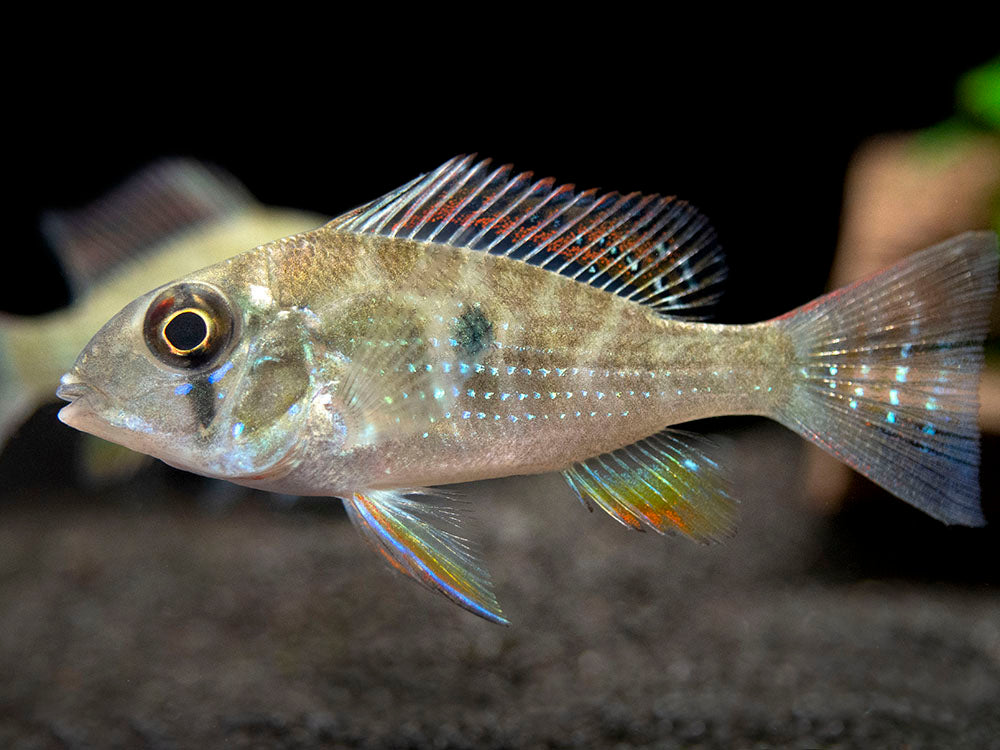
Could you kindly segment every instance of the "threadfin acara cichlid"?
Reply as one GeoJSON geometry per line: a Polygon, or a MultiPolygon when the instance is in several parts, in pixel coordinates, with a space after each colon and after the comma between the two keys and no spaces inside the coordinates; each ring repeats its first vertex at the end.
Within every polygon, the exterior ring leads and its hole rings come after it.
{"type": "Polygon", "coordinates": [[[726,413],[765,415],[789,426],[910,503],[947,523],[982,525],[978,480],[977,388],[988,309],[997,286],[996,235],[967,233],[916,254],[872,278],[835,292],[776,319],[750,326],[692,323],[714,299],[725,268],[712,231],[699,213],[675,198],[580,191],[466,158],[455,158],[434,171],[317,229],[266,244],[157,289],[133,301],[99,331],[61,382],[62,421],[194,472],[285,493],[338,496],[361,533],[393,566],[485,618],[503,621],[486,572],[456,528],[455,508],[423,497],[429,486],[508,475],[560,471],[586,504],[596,504],[627,527],[680,531],[702,542],[725,537],[734,525],[734,501],[706,442],[666,426],[726,413]]]}

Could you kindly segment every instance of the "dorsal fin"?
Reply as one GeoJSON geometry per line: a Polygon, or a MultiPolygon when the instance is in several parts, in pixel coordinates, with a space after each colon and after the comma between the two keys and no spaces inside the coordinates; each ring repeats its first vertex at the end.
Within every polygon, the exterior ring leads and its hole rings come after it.
{"type": "Polygon", "coordinates": [[[444,244],[506,256],[551,270],[651,307],[664,316],[704,317],[705,308],[716,301],[726,268],[713,229],[697,210],[677,198],[574,190],[574,185],[557,186],[552,178],[533,181],[531,171],[512,176],[511,164],[490,171],[490,159],[474,163],[474,156],[459,156],[394,192],[333,220],[328,226],[334,229],[444,244]]]}
{"type": "Polygon", "coordinates": [[[241,183],[222,169],[206,165],[191,159],[168,159],[152,163],[104,196],[83,209],[46,213],[42,218],[42,232],[58,257],[70,281],[74,294],[79,295],[123,261],[132,260],[179,233],[208,222],[220,220],[256,204],[255,200],[241,183]]]}

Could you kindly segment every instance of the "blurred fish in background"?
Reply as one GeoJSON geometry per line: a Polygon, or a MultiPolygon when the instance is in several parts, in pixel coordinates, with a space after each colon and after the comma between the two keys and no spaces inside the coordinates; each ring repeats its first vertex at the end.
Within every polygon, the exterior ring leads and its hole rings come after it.
{"type": "MultiPolygon", "coordinates": [[[[956,86],[956,114],[945,121],[921,131],[880,135],[867,140],[855,153],[846,175],[840,239],[827,285],[829,290],[851,284],[901,259],[914,248],[932,244],[963,230],[978,229],[1000,230],[1000,57],[963,75],[956,86]]],[[[808,497],[817,506],[833,512],[858,491],[862,479],[822,451],[810,445],[808,461],[808,497]]],[[[994,304],[980,389],[980,428],[985,435],[1000,433],[1000,305],[994,304]]],[[[983,500],[988,517],[995,501],[984,489],[983,500]]]]}
{"type": "MultiPolygon", "coordinates": [[[[42,405],[54,401],[60,376],[71,366],[80,350],[106,319],[134,297],[169,280],[271,240],[321,225],[326,218],[306,211],[264,206],[234,177],[222,169],[190,159],[176,158],[154,162],[84,209],[46,213],[42,219],[42,231],[67,276],[73,296],[72,305],[40,316],[17,316],[0,312],[0,451],[13,433],[42,405]]],[[[131,477],[147,457],[89,435],[82,443],[80,458],[84,478],[96,483],[131,477]]]]}

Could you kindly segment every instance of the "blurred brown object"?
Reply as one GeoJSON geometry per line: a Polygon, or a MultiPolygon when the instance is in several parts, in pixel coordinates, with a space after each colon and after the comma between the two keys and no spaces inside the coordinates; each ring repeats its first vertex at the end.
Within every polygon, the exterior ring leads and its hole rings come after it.
{"type": "MultiPolygon", "coordinates": [[[[919,133],[878,136],[863,144],[854,155],[846,176],[841,234],[829,281],[829,289],[839,288],[877,272],[910,253],[967,230],[988,228],[994,203],[1000,193],[1000,140],[987,134],[950,131],[944,127],[919,133]]],[[[851,469],[810,444],[807,460],[808,499],[830,513],[840,506],[851,479],[851,469]]],[[[981,403],[980,424],[985,432],[1000,433],[1000,373],[994,368],[985,371],[980,392],[981,403]]],[[[992,334],[1000,333],[1000,305],[993,305],[992,334]]]]}

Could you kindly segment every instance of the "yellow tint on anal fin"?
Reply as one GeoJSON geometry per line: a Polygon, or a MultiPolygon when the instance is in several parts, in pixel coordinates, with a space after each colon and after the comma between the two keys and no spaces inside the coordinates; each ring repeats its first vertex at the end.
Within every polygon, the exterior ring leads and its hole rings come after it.
{"type": "Polygon", "coordinates": [[[508,624],[492,591],[488,573],[476,556],[468,541],[440,527],[444,525],[458,526],[458,518],[454,507],[437,498],[417,499],[406,497],[402,492],[378,490],[353,495],[343,501],[350,518],[366,540],[390,565],[428,588],[441,593],[462,607],[492,622],[508,624]]]}
{"type": "Polygon", "coordinates": [[[715,542],[733,534],[735,527],[737,502],[729,495],[728,485],[717,464],[705,453],[712,448],[705,439],[695,435],[668,430],[614,452],[585,460],[562,472],[569,484],[585,504],[595,503],[623,525],[638,530],[648,527],[662,534],[677,530],[702,543],[715,542]]]}

